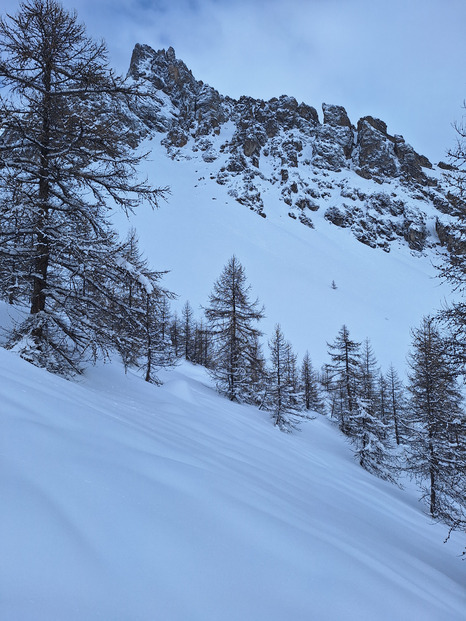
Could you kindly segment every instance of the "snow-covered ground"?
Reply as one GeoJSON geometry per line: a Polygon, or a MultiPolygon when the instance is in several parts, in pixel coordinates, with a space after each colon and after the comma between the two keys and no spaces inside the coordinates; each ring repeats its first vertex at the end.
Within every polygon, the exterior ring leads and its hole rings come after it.
{"type": "Polygon", "coordinates": [[[215,394],[203,369],[185,364],[164,374],[165,386],[153,387],[131,373],[125,376],[118,363],[92,368],[80,382],[68,382],[29,365],[10,352],[0,349],[1,468],[0,473],[0,618],[10,621],[232,621],[387,620],[460,621],[466,617],[466,564],[457,557],[466,543],[466,536],[456,534],[444,545],[447,528],[431,522],[424,514],[413,489],[403,491],[368,474],[353,462],[351,450],[337,431],[323,416],[307,423],[300,434],[286,435],[273,428],[265,413],[228,402],[215,394]]]}

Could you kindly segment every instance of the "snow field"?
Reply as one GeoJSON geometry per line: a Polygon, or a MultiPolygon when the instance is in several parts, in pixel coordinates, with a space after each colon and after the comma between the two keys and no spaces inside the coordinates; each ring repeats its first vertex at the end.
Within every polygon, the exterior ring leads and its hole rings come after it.
{"type": "Polygon", "coordinates": [[[0,615],[10,621],[66,621],[103,619],[150,621],[268,620],[417,619],[437,621],[464,619],[466,600],[466,566],[457,555],[466,542],[466,536],[457,534],[444,546],[447,528],[430,522],[422,512],[414,490],[403,491],[368,474],[353,462],[351,451],[340,434],[323,416],[304,425],[302,433],[286,435],[273,428],[265,413],[229,402],[215,394],[203,369],[186,364],[164,374],[165,385],[157,389],[131,373],[125,376],[117,363],[92,368],[79,383],[70,383],[33,367],[0,348],[1,458],[1,522],[0,615]]]}

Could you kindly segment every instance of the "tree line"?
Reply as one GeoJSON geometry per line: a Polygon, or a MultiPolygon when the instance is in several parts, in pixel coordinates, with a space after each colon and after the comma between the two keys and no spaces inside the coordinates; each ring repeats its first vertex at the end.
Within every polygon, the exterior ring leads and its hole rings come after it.
{"type": "MultiPolygon", "coordinates": [[[[134,109],[148,94],[113,74],[108,65],[106,47],[88,38],[75,13],[66,11],[56,0],[29,0],[21,4],[18,14],[0,20],[0,277],[0,298],[21,309],[22,316],[9,335],[7,345],[33,364],[66,376],[81,372],[85,365],[117,351],[126,367],[139,367],[147,381],[159,384],[158,371],[181,358],[207,367],[219,392],[232,401],[249,404],[269,412],[275,427],[289,433],[317,411],[328,415],[350,441],[361,467],[394,483],[405,470],[420,482],[432,516],[458,528],[466,528],[466,422],[459,378],[466,376],[466,313],[463,301],[446,307],[435,317],[428,317],[414,330],[406,389],[393,366],[382,374],[369,341],[355,342],[344,325],[329,346],[329,362],[317,372],[307,352],[300,364],[278,323],[268,341],[268,360],[264,353],[259,324],[265,309],[252,297],[243,266],[233,255],[217,280],[199,320],[187,301],[179,317],[169,309],[173,294],[162,286],[163,273],[152,269],[142,255],[134,230],[122,241],[112,227],[109,216],[115,206],[129,213],[143,202],[155,207],[168,191],[139,180],[137,168],[144,155],[134,155],[144,131],[134,109]]],[[[451,252],[439,271],[462,294],[466,283],[466,222],[463,196],[465,157],[462,148],[451,154],[457,163],[453,186],[460,226],[451,233],[451,252]]]]}
{"type": "Polygon", "coordinates": [[[268,343],[268,361],[263,352],[257,325],[265,313],[257,300],[251,300],[244,269],[234,255],[223,270],[204,309],[205,318],[197,321],[189,302],[184,305],[181,316],[172,318],[172,338],[175,332],[178,356],[207,367],[216,384],[218,392],[233,401],[252,405],[269,412],[274,425],[286,433],[296,430],[303,421],[320,413],[332,419],[350,443],[359,464],[374,475],[396,484],[407,474],[418,481],[431,516],[457,528],[464,528],[466,505],[466,415],[456,359],[450,352],[450,337],[441,329],[441,317],[425,317],[420,326],[412,331],[412,344],[408,359],[408,379],[406,387],[392,364],[385,373],[381,371],[369,339],[359,343],[352,339],[348,328],[344,324],[328,347],[329,361],[319,370],[315,369],[307,351],[299,365],[292,347],[277,324],[268,343]]]}

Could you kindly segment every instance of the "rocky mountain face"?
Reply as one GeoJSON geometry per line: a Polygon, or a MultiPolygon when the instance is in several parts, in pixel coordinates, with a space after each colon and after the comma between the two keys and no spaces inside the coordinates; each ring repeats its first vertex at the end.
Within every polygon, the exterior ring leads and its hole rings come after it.
{"type": "Polygon", "coordinates": [[[278,202],[290,217],[311,228],[317,212],[336,226],[350,228],[358,240],[372,247],[380,247],[389,252],[392,242],[407,243],[413,251],[421,251],[437,244],[448,244],[448,230],[454,223],[454,208],[442,177],[442,166],[433,166],[426,157],[419,154],[399,135],[390,135],[384,122],[370,116],[363,117],[353,126],[343,106],[323,104],[321,121],[316,109],[291,97],[283,96],[266,101],[244,96],[237,100],[223,96],[210,86],[196,79],[184,63],[176,57],[173,49],[154,51],[150,46],[137,44],[133,52],[128,75],[152,94],[139,105],[138,112],[148,134],[158,135],[171,158],[200,158],[209,165],[210,179],[228,187],[229,195],[264,217],[278,202]]]}

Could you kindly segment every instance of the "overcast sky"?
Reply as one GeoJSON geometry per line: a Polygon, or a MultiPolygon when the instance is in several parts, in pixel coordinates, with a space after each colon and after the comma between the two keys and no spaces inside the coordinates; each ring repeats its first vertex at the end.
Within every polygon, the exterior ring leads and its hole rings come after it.
{"type": "MultiPolygon", "coordinates": [[[[451,123],[461,119],[463,101],[466,97],[466,0],[76,0],[72,2],[64,0],[64,7],[76,10],[91,36],[105,39],[110,53],[111,64],[120,73],[126,73],[134,43],[145,43],[156,49],[174,47],[177,56],[187,64],[196,78],[233,97],[249,95],[266,99],[283,94],[291,95],[317,108],[320,115],[322,102],[344,105],[354,125],[361,116],[369,114],[384,120],[390,133],[402,134],[414,148],[436,162],[445,158],[445,151],[455,141],[451,123]]],[[[12,0],[3,0],[2,5],[6,11],[17,11],[18,3],[12,0]]]]}

